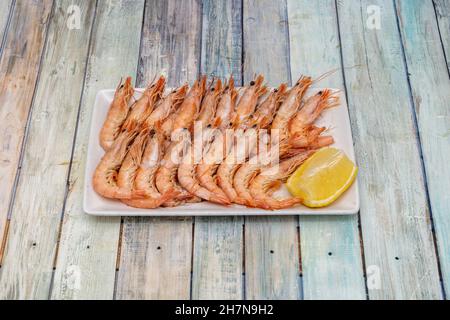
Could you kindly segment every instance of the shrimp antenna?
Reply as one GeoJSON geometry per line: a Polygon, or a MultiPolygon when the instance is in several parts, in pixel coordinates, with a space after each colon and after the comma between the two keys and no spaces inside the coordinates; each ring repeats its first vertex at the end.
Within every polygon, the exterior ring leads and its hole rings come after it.
{"type": "Polygon", "coordinates": [[[317,79],[313,80],[313,83],[317,83],[328,77],[332,75],[338,71],[340,70],[340,68],[336,68],[331,70],[327,72],[326,72],[318,77],[317,79]]]}
{"type": "Polygon", "coordinates": [[[121,87],[122,83],[123,77],[121,77],[118,85],[116,90],[117,90],[121,87]]]}
{"type": "Polygon", "coordinates": [[[213,76],[212,79],[207,88],[207,91],[210,91],[214,84],[216,78],[213,76]]]}
{"type": "Polygon", "coordinates": [[[156,80],[157,76],[156,74],[155,74],[152,79],[149,83],[148,86],[152,85],[156,80]]]}

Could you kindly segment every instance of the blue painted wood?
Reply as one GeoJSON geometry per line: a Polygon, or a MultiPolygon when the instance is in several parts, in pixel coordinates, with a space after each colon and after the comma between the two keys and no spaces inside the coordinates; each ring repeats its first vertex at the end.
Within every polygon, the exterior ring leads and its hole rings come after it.
{"type": "MultiPolygon", "coordinates": [[[[118,275],[116,295],[117,299],[190,299],[191,284],[192,244],[193,233],[192,218],[164,217],[153,218],[149,217],[131,218],[124,219],[120,265],[118,275]]],[[[143,86],[148,81],[161,73],[167,74],[167,87],[176,87],[186,82],[193,83],[198,76],[200,59],[201,9],[201,3],[195,0],[179,1],[170,1],[146,0],[138,70],[139,85],[143,86]]]]}
{"type": "MultiPolygon", "coordinates": [[[[243,217],[195,217],[192,287],[192,299],[243,299],[243,217]]],[[[242,31],[242,13],[241,0],[205,0],[203,4],[203,12],[201,73],[226,79],[232,74],[238,87],[241,83],[242,31]]]]}
{"type": "Polygon", "coordinates": [[[86,155],[92,111],[96,96],[99,90],[116,87],[119,79],[124,76],[129,75],[135,77],[138,61],[140,39],[144,6],[144,1],[112,0],[98,1],[92,34],[92,39],[87,64],[85,81],[80,108],[79,119],[69,179],[69,190],[66,201],[55,271],[51,299],[112,299],[114,295],[114,282],[116,274],[116,264],[120,234],[120,217],[96,217],[87,215],[82,208],[86,155]]]}
{"type": "MultiPolygon", "coordinates": [[[[303,281],[303,299],[365,299],[366,296],[358,226],[358,215],[352,216],[326,217],[299,216],[300,230],[300,247],[303,281]]],[[[337,26],[335,0],[322,1],[288,0],[288,14],[290,41],[290,61],[293,80],[301,74],[306,74],[316,77],[329,71],[341,68],[340,44],[337,26]]],[[[322,87],[330,87],[345,90],[341,70],[321,81],[315,86],[322,87]]]]}
{"type": "Polygon", "coordinates": [[[447,0],[434,0],[433,2],[435,6],[435,12],[437,17],[442,44],[444,48],[446,57],[447,67],[450,74],[450,2],[447,0]]]}
{"type": "MultiPolygon", "coordinates": [[[[27,135],[23,149],[21,168],[11,212],[11,224],[8,235],[7,249],[0,274],[0,296],[17,299],[47,299],[52,281],[52,274],[60,229],[62,205],[66,194],[67,180],[79,105],[85,73],[86,58],[88,54],[89,40],[95,9],[95,2],[87,2],[66,0],[56,2],[49,24],[46,43],[40,66],[40,77],[35,90],[27,135]],[[80,27],[86,32],[73,32],[67,28],[67,7],[71,4],[77,5],[80,11],[80,27]]],[[[49,16],[26,17],[19,15],[21,21],[35,21],[27,28],[30,34],[49,16]]],[[[51,2],[47,2],[47,14],[50,14],[51,2]]],[[[29,10],[38,3],[22,2],[29,4],[29,10]]],[[[8,34],[14,40],[15,30],[8,34]]],[[[34,85],[27,89],[33,93],[34,85]]],[[[11,105],[15,112],[18,105],[11,105]]],[[[17,79],[21,78],[20,74],[16,74],[17,79]]],[[[27,60],[24,56],[20,59],[27,60]]],[[[29,68],[24,68],[27,73],[29,68]]]]}
{"type": "Polygon", "coordinates": [[[434,224],[443,281],[446,292],[450,293],[450,167],[449,163],[450,155],[450,81],[446,61],[441,42],[432,1],[410,0],[396,2],[406,59],[422,149],[432,214],[434,224]]]}
{"type": "MultiPolygon", "coordinates": [[[[0,2],[0,46],[1,46],[2,41],[6,33],[7,29],[8,18],[9,18],[11,12],[10,12],[13,6],[13,0],[6,0],[0,2]]],[[[0,52],[0,56],[1,58],[2,47],[0,47],[0,52]]]]}
{"type": "MultiPolygon", "coordinates": [[[[6,37],[7,31],[8,20],[11,13],[13,1],[9,0],[0,2],[0,59],[3,51],[2,40],[6,37]]],[[[9,222],[7,219],[8,212],[9,198],[9,192],[5,192],[8,194],[5,198],[1,199],[5,204],[0,206],[0,263],[1,265],[4,249],[3,245],[4,239],[4,233],[7,233],[6,229],[9,222]]]]}
{"type": "MultiPolygon", "coordinates": [[[[298,217],[287,217],[274,216],[270,217],[245,217],[245,260],[246,282],[246,299],[297,299],[301,296],[299,276],[298,223],[298,217]]],[[[245,0],[244,5],[243,27],[244,33],[244,82],[248,83],[258,73],[264,74],[268,85],[276,86],[283,82],[290,82],[290,76],[287,11],[286,2],[266,0],[261,1],[245,0]]]]}
{"type": "Polygon", "coordinates": [[[348,95],[357,160],[360,170],[359,174],[361,199],[361,224],[364,246],[365,263],[370,273],[368,277],[369,299],[442,299],[437,262],[431,229],[418,142],[413,117],[411,101],[394,3],[389,0],[362,0],[358,6],[354,1],[343,0],[338,2],[338,12],[345,78],[348,95]],[[378,18],[380,23],[378,29],[376,21],[378,18]]]}

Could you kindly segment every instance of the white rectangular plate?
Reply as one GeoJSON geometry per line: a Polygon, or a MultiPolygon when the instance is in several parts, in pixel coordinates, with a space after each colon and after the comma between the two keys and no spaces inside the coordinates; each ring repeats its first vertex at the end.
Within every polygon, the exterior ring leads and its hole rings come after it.
{"type": "MultiPolygon", "coordinates": [[[[308,208],[300,205],[292,208],[274,211],[243,207],[238,205],[222,206],[207,202],[188,204],[172,208],[140,209],[127,206],[119,201],[103,198],[93,190],[92,177],[96,167],[104,153],[99,144],[99,134],[114,94],[114,90],[103,90],[98,92],[94,107],[88,145],[84,190],[83,208],[87,214],[103,216],[224,216],[247,215],[345,215],[354,214],[359,211],[359,194],[357,181],[335,202],[328,207],[317,209],[308,208]]],[[[351,130],[345,95],[340,91],[341,106],[326,110],[317,122],[318,125],[329,128],[328,133],[334,137],[335,141],[333,146],[344,151],[351,160],[355,161],[354,151],[351,130]]],[[[308,95],[312,95],[320,90],[315,88],[308,91],[308,95]]],[[[136,99],[140,96],[142,89],[136,89],[136,99]]],[[[288,193],[285,188],[280,193],[288,193]]]]}

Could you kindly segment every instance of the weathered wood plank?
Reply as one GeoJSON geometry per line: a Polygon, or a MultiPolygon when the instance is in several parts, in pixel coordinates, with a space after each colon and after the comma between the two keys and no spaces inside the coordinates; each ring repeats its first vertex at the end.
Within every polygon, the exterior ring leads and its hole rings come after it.
{"type": "MultiPolygon", "coordinates": [[[[125,218],[122,242],[122,250],[116,295],[118,299],[189,299],[190,295],[191,262],[192,248],[192,218],[125,218]]],[[[139,67],[139,80],[142,85],[157,73],[164,72],[168,77],[168,86],[177,86],[187,81],[192,82],[197,78],[199,69],[200,49],[201,5],[199,1],[193,0],[180,2],[176,1],[168,1],[152,0],[147,2],[146,6],[139,67]]]]}
{"type": "Polygon", "coordinates": [[[445,51],[447,67],[450,74],[450,2],[447,0],[433,0],[435,6],[435,10],[437,17],[442,44],[445,51]]]}
{"type": "Polygon", "coordinates": [[[222,0],[216,1],[206,0],[203,2],[202,41],[202,46],[201,73],[204,74],[221,77],[222,79],[227,78],[232,74],[235,80],[236,85],[241,85],[242,75],[241,69],[242,65],[242,5],[241,1],[235,0],[230,1],[222,0]]]}
{"type": "Polygon", "coordinates": [[[2,42],[7,31],[7,25],[10,14],[13,7],[13,0],[5,0],[0,3],[0,56],[1,58],[2,48],[2,42]]]}
{"type": "Polygon", "coordinates": [[[397,1],[397,10],[408,69],[423,155],[431,207],[442,273],[443,282],[446,292],[450,292],[450,231],[450,193],[450,169],[449,165],[450,153],[450,80],[446,65],[445,57],[441,43],[433,5],[431,0],[423,1],[412,0],[408,1],[397,1]]]}
{"type": "MultiPolygon", "coordinates": [[[[195,223],[192,286],[192,299],[243,299],[243,293],[243,217],[197,217],[195,223]]],[[[242,32],[241,16],[242,12],[241,0],[228,1],[224,0],[216,1],[208,0],[203,2],[202,56],[201,63],[201,73],[226,78],[232,73],[238,86],[241,82],[242,32]]]]}
{"type": "Polygon", "coordinates": [[[373,299],[434,299],[442,297],[436,258],[433,242],[417,140],[413,118],[411,102],[400,39],[393,2],[386,0],[362,0],[359,6],[352,1],[339,1],[338,12],[341,35],[344,69],[358,165],[360,169],[360,180],[361,208],[360,213],[366,265],[371,271],[368,281],[369,297],[373,299]],[[366,23],[369,17],[368,10],[371,18],[380,19],[380,28],[376,30],[376,24],[366,23]],[[379,8],[381,13],[377,18],[373,16],[379,8]]]}
{"type": "MultiPolygon", "coordinates": [[[[9,32],[3,49],[0,63],[0,117],[3,123],[0,130],[0,239],[4,239],[3,234],[6,224],[8,210],[16,176],[25,129],[38,73],[40,60],[45,40],[45,36],[52,4],[51,0],[39,2],[17,2],[11,19],[9,32]]],[[[3,251],[0,244],[0,264],[3,251]]]]}
{"type": "MultiPolygon", "coordinates": [[[[8,21],[12,9],[13,11],[13,0],[5,1],[0,3],[0,59],[3,51],[3,40],[6,36],[7,32],[8,21]]],[[[7,241],[2,236],[6,236],[7,230],[6,230],[8,222],[7,217],[8,211],[7,210],[0,212],[0,265],[1,265],[3,254],[4,249],[4,245],[3,241],[7,241]]],[[[6,204],[5,205],[4,209],[7,209],[6,204]]]]}
{"type": "MultiPolygon", "coordinates": [[[[300,246],[304,299],[362,299],[366,298],[358,225],[358,216],[312,217],[304,216],[300,217],[300,246]]],[[[298,78],[300,74],[307,74],[317,77],[329,71],[341,68],[340,44],[337,26],[335,0],[329,0],[323,1],[287,0],[290,42],[290,62],[292,78],[298,78]]],[[[315,86],[322,87],[330,87],[344,90],[343,74],[339,71],[320,82],[315,86]]]]}
{"type": "MultiPolygon", "coordinates": [[[[296,299],[300,297],[299,275],[298,224],[298,217],[249,217],[245,219],[245,249],[246,299],[296,299]]],[[[261,1],[245,0],[243,4],[244,56],[244,80],[247,84],[257,72],[265,75],[268,84],[275,86],[283,82],[290,82],[289,50],[287,10],[285,1],[261,1]]]]}
{"type": "Polygon", "coordinates": [[[89,31],[92,23],[95,4],[65,0],[57,2],[48,33],[47,45],[44,54],[41,67],[40,80],[37,85],[28,132],[28,138],[25,146],[21,170],[16,192],[4,261],[1,271],[1,293],[7,294],[11,298],[25,298],[44,299],[48,297],[59,230],[62,206],[65,195],[66,180],[71,156],[72,143],[84,75],[84,68],[88,47],[89,33],[70,31],[66,25],[66,7],[72,3],[76,4],[80,7],[82,27],[89,31]],[[47,146],[44,150],[43,145],[47,146]]]}
{"type": "Polygon", "coordinates": [[[97,93],[101,89],[114,88],[121,77],[127,75],[136,75],[142,19],[145,1],[117,0],[98,1],[96,15],[92,33],[92,39],[79,118],[75,147],[69,179],[69,192],[67,197],[53,286],[51,298],[56,299],[113,299],[117,251],[119,241],[120,225],[120,218],[99,218],[87,215],[83,212],[82,205],[83,184],[85,169],[85,162],[92,107],[97,93]]]}

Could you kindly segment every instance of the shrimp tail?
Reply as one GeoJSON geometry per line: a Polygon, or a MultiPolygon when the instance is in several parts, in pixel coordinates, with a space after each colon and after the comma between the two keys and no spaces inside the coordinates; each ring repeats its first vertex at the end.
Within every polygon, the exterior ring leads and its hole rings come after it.
{"type": "Polygon", "coordinates": [[[148,193],[144,190],[137,189],[139,190],[134,190],[132,191],[132,195],[131,199],[139,199],[146,198],[148,197],[148,193]]]}
{"type": "Polygon", "coordinates": [[[208,199],[209,201],[223,205],[230,205],[231,203],[229,199],[225,196],[220,194],[212,193],[209,199],[208,199]]]}
{"type": "Polygon", "coordinates": [[[157,206],[161,206],[164,203],[175,198],[180,195],[180,192],[172,188],[162,194],[159,200],[159,205],[157,206]]]}
{"type": "Polygon", "coordinates": [[[273,210],[269,204],[265,201],[261,199],[254,199],[254,206],[252,207],[260,208],[266,210],[273,210]]]}
{"type": "Polygon", "coordinates": [[[270,210],[277,210],[284,209],[292,207],[301,203],[301,200],[297,198],[290,198],[288,199],[271,201],[268,203],[269,209],[270,210]]]}

